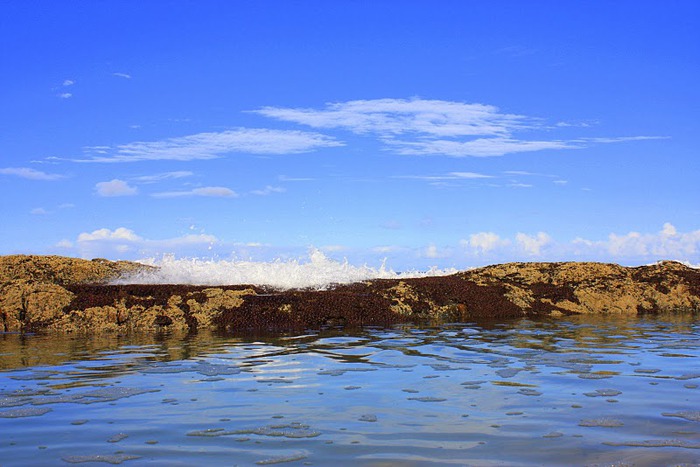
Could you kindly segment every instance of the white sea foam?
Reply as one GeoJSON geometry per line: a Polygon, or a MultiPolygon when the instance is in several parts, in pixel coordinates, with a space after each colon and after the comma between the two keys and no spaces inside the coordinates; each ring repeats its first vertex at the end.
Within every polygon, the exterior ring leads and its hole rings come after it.
{"type": "Polygon", "coordinates": [[[443,269],[433,268],[423,271],[394,272],[383,264],[377,268],[365,265],[357,266],[349,264],[347,260],[342,262],[333,260],[327,257],[319,250],[314,250],[309,253],[308,260],[278,260],[267,262],[232,260],[179,259],[172,256],[166,256],[160,259],[148,259],[139,261],[144,264],[157,267],[157,269],[122,278],[115,282],[121,284],[180,284],[203,285],[226,285],[247,284],[273,287],[279,289],[308,288],[325,288],[334,284],[350,283],[373,279],[387,279],[408,278],[446,275],[456,273],[457,269],[443,269]]]}

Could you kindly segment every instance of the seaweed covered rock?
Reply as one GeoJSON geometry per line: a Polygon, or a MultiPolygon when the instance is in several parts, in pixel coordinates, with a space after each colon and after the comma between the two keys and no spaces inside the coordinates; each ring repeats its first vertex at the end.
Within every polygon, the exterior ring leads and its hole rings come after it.
{"type": "Polygon", "coordinates": [[[47,330],[69,332],[135,331],[219,329],[233,332],[297,330],[325,327],[379,325],[410,321],[465,321],[476,318],[503,318],[529,316],[559,316],[590,313],[635,314],[700,310],[700,271],[669,260],[651,266],[625,267],[613,264],[581,262],[545,263],[509,263],[470,270],[447,276],[406,279],[381,279],[335,286],[326,290],[270,290],[250,285],[204,286],[165,284],[123,284],[130,274],[150,268],[137,263],[96,260],[91,261],[53,256],[18,256],[0,257],[0,331],[26,331],[47,330]],[[119,278],[122,286],[108,283],[119,278]]]}
{"type": "Polygon", "coordinates": [[[700,311],[700,271],[672,261],[664,261],[651,266],[625,267],[614,264],[583,262],[545,263],[512,263],[486,267],[458,274],[465,279],[486,287],[504,287],[504,297],[527,313],[548,313],[555,316],[564,314],[609,313],[635,314],[649,312],[672,311],[700,311]]]}

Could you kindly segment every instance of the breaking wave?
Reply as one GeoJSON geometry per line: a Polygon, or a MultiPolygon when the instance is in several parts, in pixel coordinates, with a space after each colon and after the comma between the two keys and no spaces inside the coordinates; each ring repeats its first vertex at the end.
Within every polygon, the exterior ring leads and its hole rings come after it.
{"type": "Polygon", "coordinates": [[[309,254],[308,260],[278,260],[267,262],[232,260],[179,259],[172,256],[166,256],[160,259],[150,258],[138,262],[157,267],[155,270],[138,273],[113,282],[119,284],[165,284],[216,285],[231,285],[246,284],[272,287],[278,289],[309,288],[324,288],[336,284],[350,283],[373,279],[396,279],[446,275],[457,273],[457,269],[444,269],[432,268],[426,271],[417,271],[395,272],[383,264],[378,268],[367,266],[354,266],[345,261],[336,261],[327,257],[320,250],[313,250],[309,254]]]}

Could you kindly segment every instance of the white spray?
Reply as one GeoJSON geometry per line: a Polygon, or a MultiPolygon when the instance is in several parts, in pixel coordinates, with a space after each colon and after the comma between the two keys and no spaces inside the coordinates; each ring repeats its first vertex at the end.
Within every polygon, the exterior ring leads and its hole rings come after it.
{"type": "Polygon", "coordinates": [[[411,271],[398,273],[386,268],[384,264],[377,268],[366,266],[354,266],[345,261],[341,262],[330,259],[318,250],[312,250],[307,261],[292,260],[264,262],[233,260],[178,259],[173,256],[166,256],[161,259],[146,259],[138,262],[158,268],[151,271],[141,272],[114,282],[118,284],[179,284],[202,285],[229,285],[246,284],[272,287],[278,289],[309,288],[322,289],[334,284],[350,283],[373,279],[395,279],[446,275],[456,273],[456,269],[442,269],[432,268],[426,271],[411,271]]]}

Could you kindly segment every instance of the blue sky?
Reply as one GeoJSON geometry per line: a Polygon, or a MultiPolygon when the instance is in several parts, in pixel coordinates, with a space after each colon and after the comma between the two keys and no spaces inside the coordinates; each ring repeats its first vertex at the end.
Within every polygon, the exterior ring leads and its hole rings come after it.
{"type": "Polygon", "coordinates": [[[700,263],[700,166],[697,139],[700,129],[700,3],[693,1],[309,1],[38,1],[0,0],[0,94],[0,211],[5,226],[0,232],[0,254],[33,253],[134,260],[171,253],[179,257],[267,259],[305,257],[311,247],[356,264],[387,262],[391,268],[464,267],[507,261],[594,260],[636,265],[665,258],[700,263]]]}

